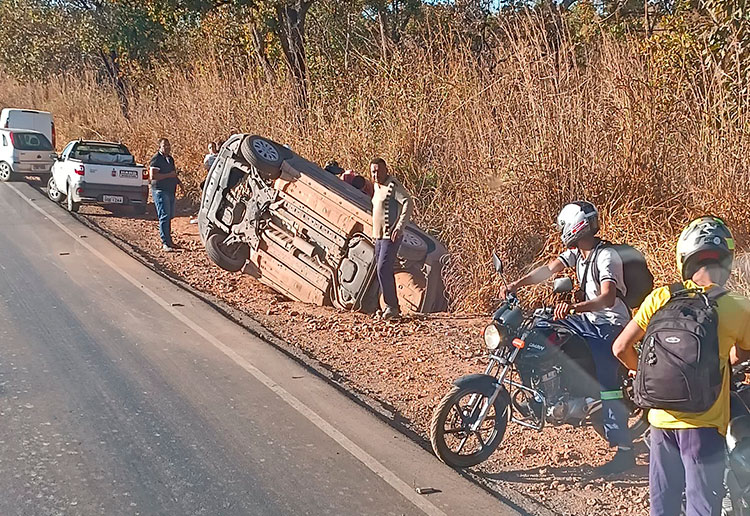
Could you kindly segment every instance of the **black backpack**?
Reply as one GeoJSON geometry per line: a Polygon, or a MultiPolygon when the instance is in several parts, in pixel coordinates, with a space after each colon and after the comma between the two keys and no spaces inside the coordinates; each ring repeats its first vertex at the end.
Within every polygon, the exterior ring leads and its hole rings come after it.
{"type": "Polygon", "coordinates": [[[652,316],[644,337],[634,387],[634,403],[643,408],[653,408],[692,413],[705,412],[717,401],[723,382],[719,356],[718,319],[716,304],[719,297],[727,292],[718,286],[705,293],[700,290],[686,290],[681,283],[670,286],[670,300],[652,316]]]}
{"type": "MultiPolygon", "coordinates": [[[[630,309],[638,308],[652,290],[654,278],[648,267],[647,263],[643,254],[633,247],[627,244],[616,244],[602,240],[596,250],[595,255],[592,259],[592,270],[593,278],[598,282],[597,252],[600,248],[609,247],[616,251],[623,264],[623,280],[626,287],[627,293],[623,294],[618,290],[618,295],[630,309]]],[[[584,279],[587,272],[584,273],[584,279]]]]}

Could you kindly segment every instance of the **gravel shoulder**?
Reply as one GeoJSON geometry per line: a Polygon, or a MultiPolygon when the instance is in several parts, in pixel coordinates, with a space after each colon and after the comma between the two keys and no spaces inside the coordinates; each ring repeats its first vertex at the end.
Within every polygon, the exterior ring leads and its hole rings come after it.
{"type": "MultiPolygon", "coordinates": [[[[379,412],[426,445],[431,413],[454,379],[464,374],[478,372],[485,363],[480,330],[487,324],[488,315],[457,314],[437,314],[422,318],[407,318],[396,324],[376,320],[368,315],[292,302],[246,275],[225,272],[209,262],[198,236],[197,225],[189,223],[192,208],[178,206],[178,216],[173,222],[173,239],[181,248],[180,252],[166,253],[161,250],[153,206],[149,205],[146,216],[134,216],[127,207],[112,212],[99,207],[82,206],[80,215],[84,221],[126,244],[131,250],[163,272],[201,292],[218,299],[256,321],[260,332],[272,332],[271,338],[281,339],[291,354],[312,359],[326,370],[330,378],[362,399],[370,399],[379,412]]],[[[647,515],[648,511],[647,454],[642,442],[638,443],[638,466],[628,474],[603,480],[590,477],[592,469],[606,461],[613,453],[591,428],[551,427],[539,433],[510,424],[505,439],[490,461],[468,472],[476,481],[522,506],[529,501],[541,503],[549,514],[572,515],[647,515]]]]}

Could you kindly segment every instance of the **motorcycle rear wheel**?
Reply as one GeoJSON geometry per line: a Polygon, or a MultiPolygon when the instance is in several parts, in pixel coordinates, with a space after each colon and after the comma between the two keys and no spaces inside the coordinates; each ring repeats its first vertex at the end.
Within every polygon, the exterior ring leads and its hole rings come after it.
{"type": "Polygon", "coordinates": [[[473,432],[468,429],[489,399],[477,388],[454,386],[444,397],[433,413],[430,436],[433,449],[438,458],[451,467],[464,468],[474,466],[488,459],[497,448],[502,440],[506,431],[510,412],[510,397],[504,389],[498,396],[479,430],[473,432]]]}

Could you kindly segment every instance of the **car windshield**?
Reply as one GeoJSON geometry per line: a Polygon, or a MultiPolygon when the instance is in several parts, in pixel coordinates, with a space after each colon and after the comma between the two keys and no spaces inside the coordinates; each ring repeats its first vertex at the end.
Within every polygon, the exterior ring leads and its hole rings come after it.
{"type": "Polygon", "coordinates": [[[40,151],[52,151],[53,149],[51,142],[42,134],[29,132],[13,132],[13,145],[17,150],[40,151]]]}
{"type": "Polygon", "coordinates": [[[90,163],[109,165],[135,165],[135,159],[129,151],[124,145],[116,144],[86,143],[81,143],[75,147],[70,157],[76,159],[90,163]]]}

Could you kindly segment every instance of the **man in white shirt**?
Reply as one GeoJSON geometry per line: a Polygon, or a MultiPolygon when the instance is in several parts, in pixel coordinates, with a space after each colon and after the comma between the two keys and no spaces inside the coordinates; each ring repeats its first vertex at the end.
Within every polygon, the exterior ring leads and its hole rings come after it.
{"type": "Polygon", "coordinates": [[[596,470],[600,476],[624,472],[635,465],[635,456],[632,446],[632,438],[628,429],[628,411],[621,401],[623,396],[618,373],[619,362],[612,352],[612,343],[631,319],[630,311],[624,301],[627,290],[624,280],[623,263],[616,250],[603,244],[597,234],[599,229],[598,212],[590,202],[576,201],[565,206],[558,215],[557,224],[561,234],[561,240],[568,249],[547,264],[539,267],[501,290],[502,297],[522,286],[538,284],[567,268],[574,268],[581,287],[573,303],[559,303],[555,309],[555,319],[566,319],[587,341],[595,362],[597,378],[601,386],[601,394],[604,432],[609,444],[617,447],[617,452],[611,461],[596,470]]]}
{"type": "Polygon", "coordinates": [[[208,145],[208,154],[206,154],[203,161],[204,169],[209,172],[218,155],[217,152],[217,144],[214,142],[210,142],[208,145]]]}
{"type": "Polygon", "coordinates": [[[372,200],[373,234],[377,267],[377,274],[384,301],[386,305],[383,314],[383,319],[392,319],[400,316],[400,309],[396,291],[394,268],[398,250],[403,236],[403,229],[410,219],[413,207],[413,200],[407,191],[395,178],[390,175],[385,161],[381,158],[373,158],[370,166],[374,191],[372,200]]]}

